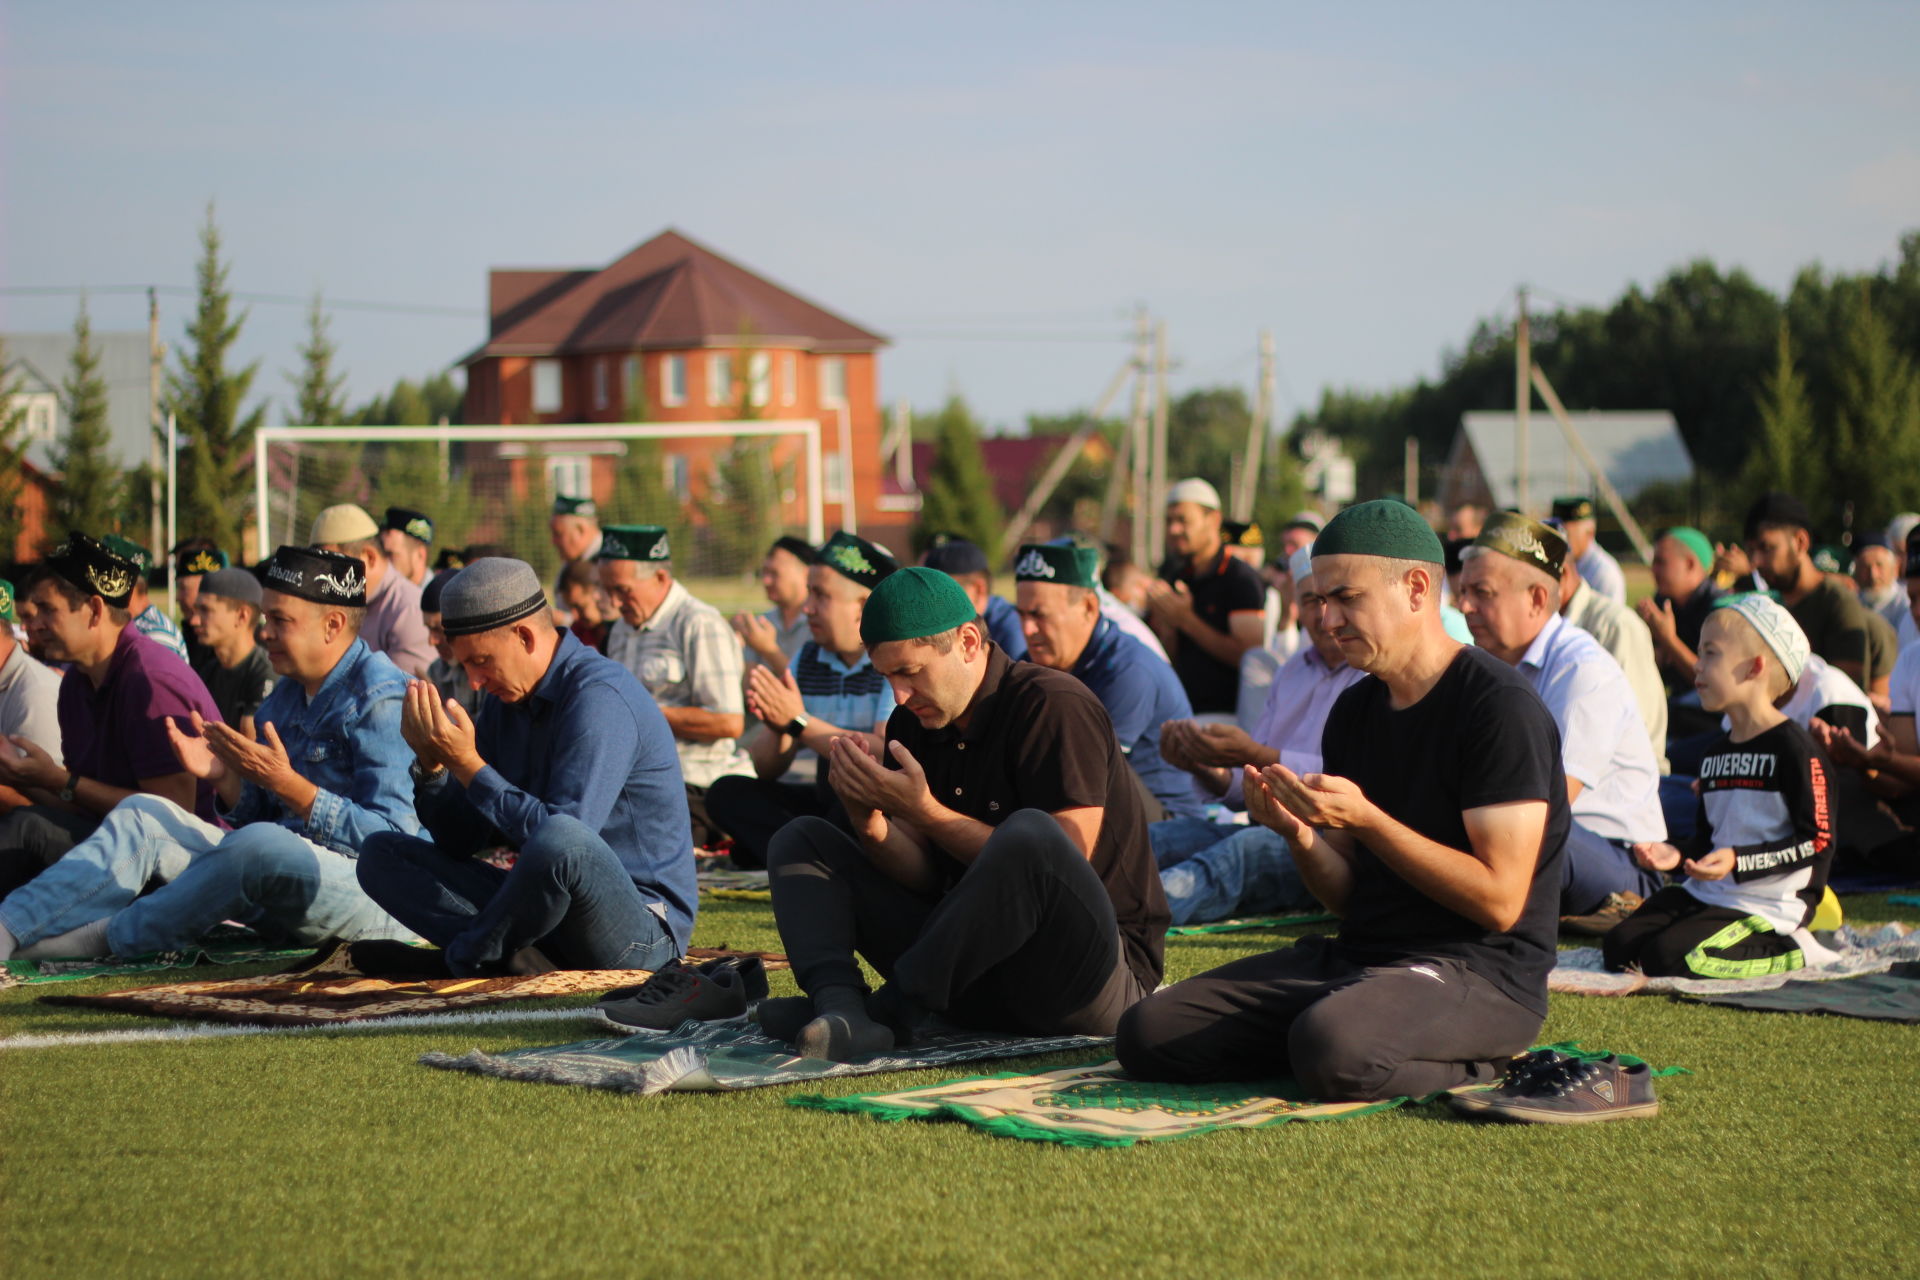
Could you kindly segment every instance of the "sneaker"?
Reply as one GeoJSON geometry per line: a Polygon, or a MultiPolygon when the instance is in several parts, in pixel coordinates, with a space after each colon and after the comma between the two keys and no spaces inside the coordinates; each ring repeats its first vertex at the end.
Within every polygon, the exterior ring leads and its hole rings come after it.
{"type": "MultiPolygon", "coordinates": [[[[769,986],[764,963],[758,956],[723,956],[703,961],[696,965],[690,963],[683,956],[658,972],[665,972],[667,967],[682,966],[711,977],[722,969],[729,969],[737,974],[744,986],[747,1002],[752,1003],[766,999],[769,993],[769,986]]],[[[606,992],[599,998],[599,1003],[614,1002],[634,997],[651,982],[651,977],[648,982],[621,987],[606,992]]]]}
{"type": "Polygon", "coordinates": [[[615,1029],[672,1031],[688,1020],[709,1021],[741,1016],[747,1011],[747,985],[737,968],[719,964],[709,972],[676,959],[654,973],[651,979],[626,993],[611,993],[594,1007],[615,1029]]]}
{"type": "Polygon", "coordinates": [[[1595,911],[1584,915],[1559,917],[1561,931],[1589,936],[1601,937],[1634,913],[1645,902],[1641,896],[1627,891],[1611,893],[1595,911]]]}
{"type": "Polygon", "coordinates": [[[1628,1067],[1611,1055],[1599,1060],[1588,1061],[1542,1049],[1515,1059],[1500,1086],[1448,1095],[1448,1104],[1455,1112],[1472,1118],[1527,1123],[1576,1124],[1653,1115],[1658,1109],[1650,1068],[1643,1062],[1628,1067]]]}

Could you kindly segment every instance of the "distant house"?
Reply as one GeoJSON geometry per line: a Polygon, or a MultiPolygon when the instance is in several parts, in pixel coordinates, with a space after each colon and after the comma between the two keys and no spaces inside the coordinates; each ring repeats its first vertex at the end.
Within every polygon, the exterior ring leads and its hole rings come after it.
{"type": "MultiPolygon", "coordinates": [[[[991,480],[1002,517],[1009,519],[1021,509],[1056,453],[1072,436],[1068,433],[1021,436],[991,436],[980,439],[980,453],[991,480]]],[[[883,471],[881,501],[889,511],[917,512],[936,457],[936,444],[920,440],[890,453],[883,471]]],[[[1083,456],[1097,467],[1110,465],[1114,452],[1107,439],[1095,434],[1083,445],[1083,456]]],[[[1037,521],[1028,531],[1028,537],[1043,538],[1056,533],[1047,522],[1037,521]]]]}
{"type": "MultiPolygon", "coordinates": [[[[1663,483],[1691,484],[1695,467],[1671,413],[1664,411],[1569,412],[1569,418],[1590,453],[1625,500],[1632,500],[1652,484],[1663,483]]],[[[1516,505],[1517,414],[1510,412],[1473,412],[1464,414],[1443,466],[1437,496],[1443,510],[1466,501],[1502,508],[1516,505]]],[[[1527,473],[1528,509],[1543,511],[1554,496],[1598,493],[1597,487],[1552,414],[1543,408],[1529,414],[1527,473]]]]}
{"type": "MultiPolygon", "coordinates": [[[[59,477],[53,465],[53,450],[71,424],[62,381],[68,376],[74,342],[71,333],[19,333],[4,336],[6,367],[0,371],[0,385],[17,385],[16,399],[26,411],[24,427],[29,441],[21,503],[24,529],[18,547],[10,552],[17,561],[35,553],[44,536],[44,520],[50,490],[57,486],[59,477]]],[[[149,346],[146,332],[95,332],[92,337],[100,357],[98,372],[107,389],[110,456],[115,465],[127,470],[150,461],[149,346]]]]}
{"type": "MultiPolygon", "coordinates": [[[[463,418],[470,424],[714,421],[740,419],[817,419],[822,425],[825,518],[830,529],[855,517],[863,535],[886,537],[905,528],[881,504],[881,460],[876,358],[887,339],[801,297],[670,229],[601,269],[495,269],[490,272],[490,334],[486,343],[463,359],[468,376],[463,418]]],[[[543,443],[544,475],[529,474],[525,448],[472,446],[466,454],[473,469],[505,472],[506,491],[537,502],[557,494],[592,497],[604,506],[611,500],[621,442],[569,442],[562,435],[543,443]]],[[[687,441],[667,445],[664,479],[685,502],[707,495],[724,441],[687,441]]],[[[608,509],[604,517],[641,520],[646,514],[608,509]]],[[[801,526],[805,515],[796,500],[786,522],[801,526]]],[[[798,453],[790,441],[775,456],[784,462],[798,453]]]]}

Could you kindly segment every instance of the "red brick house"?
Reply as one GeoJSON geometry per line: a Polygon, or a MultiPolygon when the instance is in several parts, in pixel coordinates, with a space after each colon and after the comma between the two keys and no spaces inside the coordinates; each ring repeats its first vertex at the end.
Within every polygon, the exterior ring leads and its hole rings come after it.
{"type": "MultiPolygon", "coordinates": [[[[472,424],[595,423],[818,419],[825,465],[824,516],[829,530],[855,518],[863,533],[886,536],[901,518],[880,508],[881,472],[876,356],[886,340],[694,242],[669,229],[601,269],[495,269],[490,272],[490,337],[466,358],[465,422],[472,424]],[[842,421],[849,436],[842,454],[842,421]]],[[[623,443],[566,441],[561,435],[543,444],[546,476],[529,475],[524,449],[477,447],[467,454],[472,467],[507,471],[509,491],[527,501],[542,502],[555,493],[594,497],[609,520],[644,518],[608,507],[623,443]]],[[[666,479],[685,501],[705,496],[725,440],[669,442],[666,479]]],[[[784,464],[798,454],[797,440],[787,437],[775,457],[784,464]]],[[[804,529],[804,510],[796,501],[786,523],[804,529]]]]}

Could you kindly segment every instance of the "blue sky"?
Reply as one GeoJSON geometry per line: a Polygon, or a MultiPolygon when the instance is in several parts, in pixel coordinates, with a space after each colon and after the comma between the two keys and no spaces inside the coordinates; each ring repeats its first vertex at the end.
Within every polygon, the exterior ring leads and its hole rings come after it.
{"type": "MultiPolygon", "coordinates": [[[[482,340],[488,267],[604,264],[669,224],[897,341],[882,359],[882,395],[928,407],[957,387],[997,426],[1089,405],[1122,358],[1131,307],[1143,302],[1168,323],[1177,388],[1253,380],[1256,331],[1275,331],[1285,413],[1330,386],[1389,387],[1428,373],[1523,281],[1558,299],[1600,302],[1702,254],[1782,288],[1804,263],[1868,270],[1893,255],[1901,231],[1920,225],[1920,94],[1911,70],[1920,6],[1887,4],[1480,5],[954,4],[668,5],[412,0],[381,4],[5,2],[0,8],[0,285],[192,284],[196,225],[215,199],[237,290],[472,309],[467,316],[335,311],[332,326],[355,399],[445,365],[482,340]]],[[[304,318],[297,306],[254,305],[240,346],[280,418],[304,318]]],[[[0,331],[67,328],[75,300],[0,294],[0,331]]],[[[96,296],[96,328],[142,328],[142,299],[96,296]]],[[[163,298],[163,337],[178,340],[190,300],[163,298]]]]}

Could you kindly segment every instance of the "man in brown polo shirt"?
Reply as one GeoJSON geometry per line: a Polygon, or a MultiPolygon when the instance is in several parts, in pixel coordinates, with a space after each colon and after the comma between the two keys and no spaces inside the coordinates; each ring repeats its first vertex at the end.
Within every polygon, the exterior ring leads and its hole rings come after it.
{"type": "Polygon", "coordinates": [[[973,603],[950,576],[916,566],[886,577],[868,599],[860,628],[874,667],[887,678],[898,705],[888,723],[883,761],[849,735],[830,744],[831,781],[851,820],[852,835],[819,818],[801,817],[774,836],[769,859],[776,923],[805,997],[762,1002],[761,1027],[805,1055],[846,1061],[887,1051],[935,1014],[963,1026],[1030,1033],[1111,1033],[1123,1011],[1159,983],[1168,913],[1148,844],[1140,793],[1099,699],[1069,674],[1011,660],[987,639],[973,603]],[[868,998],[855,952],[887,980],[868,998]]]}

